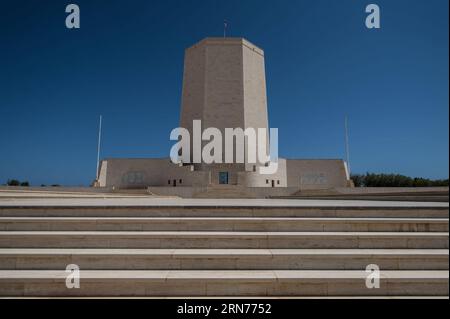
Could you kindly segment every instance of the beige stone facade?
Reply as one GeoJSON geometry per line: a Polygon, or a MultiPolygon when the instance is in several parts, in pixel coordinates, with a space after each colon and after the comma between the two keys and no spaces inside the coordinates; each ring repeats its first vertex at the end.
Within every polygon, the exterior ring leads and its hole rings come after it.
{"type": "MultiPolygon", "coordinates": [[[[191,136],[191,145],[193,144],[193,120],[201,120],[202,130],[212,127],[219,129],[223,136],[222,149],[225,150],[225,128],[255,129],[264,128],[269,133],[266,86],[264,51],[242,38],[207,38],[187,49],[185,54],[180,126],[187,129],[191,136]]],[[[250,163],[246,155],[244,163],[228,164],[193,164],[192,145],[191,148],[191,162],[180,165],[173,164],[169,158],[161,159],[106,159],[101,162],[98,185],[102,187],[131,188],[160,187],[202,187],[221,184],[237,185],[250,188],[275,188],[324,189],[339,187],[347,187],[350,183],[345,161],[339,160],[326,160],[278,159],[278,171],[272,175],[262,175],[259,171],[259,164],[250,163]]],[[[245,141],[245,154],[249,145],[245,141]]],[[[266,151],[270,147],[267,140],[266,151]]],[[[225,163],[225,153],[221,161],[225,163]]],[[[207,142],[202,141],[202,148],[207,142]]]]}

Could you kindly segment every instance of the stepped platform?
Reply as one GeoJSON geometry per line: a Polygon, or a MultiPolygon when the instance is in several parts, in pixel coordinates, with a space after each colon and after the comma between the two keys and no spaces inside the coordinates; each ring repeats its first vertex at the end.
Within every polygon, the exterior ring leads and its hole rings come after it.
{"type": "Polygon", "coordinates": [[[280,297],[410,297],[419,296],[448,297],[449,244],[448,231],[449,205],[444,202],[387,202],[351,200],[251,199],[189,199],[143,197],[67,198],[0,198],[0,297],[96,297],[100,296],[121,297],[228,297],[251,296],[280,297]],[[80,289],[67,289],[65,283],[65,267],[70,264],[79,265],[81,274],[80,289]],[[368,264],[377,264],[381,270],[380,289],[368,289],[365,284],[367,275],[365,269],[368,264]]]}

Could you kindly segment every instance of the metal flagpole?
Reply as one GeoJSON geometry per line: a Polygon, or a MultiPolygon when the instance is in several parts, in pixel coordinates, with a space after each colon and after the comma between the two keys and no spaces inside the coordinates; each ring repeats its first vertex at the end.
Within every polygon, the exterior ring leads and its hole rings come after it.
{"type": "Polygon", "coordinates": [[[100,115],[99,124],[98,140],[97,157],[97,168],[96,179],[98,182],[99,176],[99,169],[100,153],[101,139],[102,121],[102,115],[100,115]]]}
{"type": "Polygon", "coordinates": [[[348,119],[346,115],[345,117],[345,137],[346,153],[346,157],[347,165],[349,173],[349,175],[351,171],[350,167],[350,163],[349,146],[348,128],[348,119]]]}

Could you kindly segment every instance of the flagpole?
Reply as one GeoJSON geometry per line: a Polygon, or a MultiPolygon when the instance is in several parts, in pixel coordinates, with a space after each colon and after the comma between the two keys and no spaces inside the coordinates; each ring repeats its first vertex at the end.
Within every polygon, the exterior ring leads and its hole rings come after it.
{"type": "Polygon", "coordinates": [[[345,138],[346,156],[347,166],[349,174],[350,174],[350,163],[349,146],[348,128],[348,119],[346,115],[345,118],[345,138]]]}
{"type": "Polygon", "coordinates": [[[99,169],[100,155],[101,139],[102,121],[102,115],[100,115],[99,124],[98,140],[97,155],[97,166],[96,179],[98,182],[99,176],[99,169]]]}

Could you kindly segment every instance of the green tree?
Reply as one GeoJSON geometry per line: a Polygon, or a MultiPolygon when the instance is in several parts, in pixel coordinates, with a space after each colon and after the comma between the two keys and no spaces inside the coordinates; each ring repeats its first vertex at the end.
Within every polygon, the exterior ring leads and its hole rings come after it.
{"type": "Polygon", "coordinates": [[[355,174],[351,176],[351,177],[356,187],[420,187],[443,186],[449,186],[449,180],[432,180],[424,178],[413,178],[406,176],[398,174],[381,174],[367,173],[364,175],[355,174]]]}
{"type": "Polygon", "coordinates": [[[18,180],[14,179],[8,179],[7,181],[7,185],[10,186],[19,186],[20,184],[20,182],[18,180]]]}
{"type": "Polygon", "coordinates": [[[351,176],[351,178],[356,188],[357,187],[364,187],[365,185],[365,176],[360,174],[355,174],[351,176]]]}

